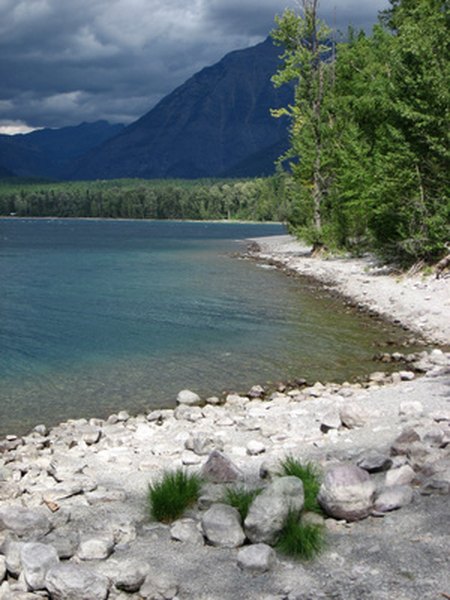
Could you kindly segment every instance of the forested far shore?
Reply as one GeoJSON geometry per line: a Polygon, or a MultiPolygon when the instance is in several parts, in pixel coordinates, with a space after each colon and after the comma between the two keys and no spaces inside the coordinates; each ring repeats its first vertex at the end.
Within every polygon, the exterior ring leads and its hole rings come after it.
{"type": "Polygon", "coordinates": [[[157,219],[223,220],[286,221],[290,217],[286,191],[289,187],[290,176],[283,175],[245,180],[118,180],[86,182],[29,183],[12,180],[0,182],[0,215],[26,217],[69,217],[157,219]]]}

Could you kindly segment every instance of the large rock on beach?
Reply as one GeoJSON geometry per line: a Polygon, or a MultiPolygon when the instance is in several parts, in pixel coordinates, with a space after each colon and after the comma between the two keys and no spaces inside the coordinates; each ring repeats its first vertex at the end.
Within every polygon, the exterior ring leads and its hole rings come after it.
{"type": "Polygon", "coordinates": [[[241,546],[244,543],[245,535],[242,529],[240,516],[238,511],[229,505],[218,503],[211,506],[204,514],[202,520],[202,525],[205,536],[210,543],[214,546],[233,548],[241,546]]]}
{"type": "Polygon", "coordinates": [[[413,498],[413,491],[409,486],[401,485],[396,485],[384,489],[378,496],[375,501],[374,506],[375,511],[380,512],[387,512],[401,508],[411,503],[413,498]]]}
{"type": "Polygon", "coordinates": [[[262,544],[253,544],[240,549],[238,553],[237,560],[238,566],[242,569],[254,573],[262,573],[271,569],[274,565],[276,561],[276,557],[275,552],[269,545],[260,543],[262,544]]]}
{"type": "Polygon", "coordinates": [[[51,528],[51,524],[48,518],[42,510],[38,509],[28,509],[17,506],[4,506],[0,508],[0,531],[4,530],[8,530],[20,537],[29,540],[38,538],[49,532],[51,528]]]}
{"type": "Polygon", "coordinates": [[[79,546],[77,555],[82,560],[101,560],[107,558],[111,553],[114,547],[114,537],[111,533],[105,532],[103,533],[95,533],[83,536],[82,537],[79,546]]]}
{"type": "Polygon", "coordinates": [[[241,472],[235,464],[221,452],[214,450],[210,454],[202,469],[202,476],[206,479],[214,483],[223,483],[234,482],[242,476],[241,472]]]}
{"type": "Polygon", "coordinates": [[[264,491],[255,498],[250,506],[244,525],[245,531],[248,538],[254,543],[264,543],[271,544],[275,543],[283,527],[287,517],[290,511],[300,512],[304,505],[304,491],[302,481],[296,477],[289,476],[279,478],[272,482],[264,491]]]}
{"type": "Polygon", "coordinates": [[[168,575],[164,573],[151,573],[146,577],[144,582],[139,591],[139,599],[143,598],[145,600],[170,600],[176,597],[179,585],[172,575],[168,575]]]}
{"type": "Polygon", "coordinates": [[[370,473],[376,473],[386,471],[390,469],[393,463],[392,459],[385,455],[379,452],[374,450],[363,453],[356,465],[370,473]]]}
{"type": "Polygon", "coordinates": [[[367,422],[370,416],[367,410],[356,402],[346,402],[340,409],[339,414],[342,424],[346,427],[350,429],[359,427],[363,427],[367,422]]]}
{"type": "Polygon", "coordinates": [[[40,590],[45,588],[45,577],[49,569],[53,566],[59,563],[59,558],[56,550],[52,546],[40,543],[27,543],[22,546],[20,556],[24,577],[28,587],[31,590],[40,590]]]}
{"type": "Polygon", "coordinates": [[[199,395],[189,390],[183,390],[178,393],[176,401],[178,405],[199,406],[203,403],[199,395]]]}
{"type": "Polygon", "coordinates": [[[81,566],[71,563],[61,563],[50,568],[46,576],[45,581],[46,587],[51,596],[52,600],[105,600],[108,594],[109,584],[108,578],[97,574],[91,570],[81,566]]]}
{"type": "Polygon", "coordinates": [[[348,464],[341,464],[330,468],[326,474],[318,495],[318,501],[326,514],[337,519],[344,519],[348,521],[354,521],[362,519],[368,516],[372,510],[375,491],[375,485],[371,480],[368,472],[354,465],[348,464]]]}
{"type": "Polygon", "coordinates": [[[170,530],[171,538],[177,541],[199,545],[204,545],[204,540],[203,536],[199,530],[197,524],[197,522],[192,519],[186,518],[174,522],[172,525],[170,530]]]}

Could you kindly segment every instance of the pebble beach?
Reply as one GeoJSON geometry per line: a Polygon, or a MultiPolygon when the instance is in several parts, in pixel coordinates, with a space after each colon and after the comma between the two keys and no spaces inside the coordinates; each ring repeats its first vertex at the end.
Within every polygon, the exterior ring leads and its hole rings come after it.
{"type": "Polygon", "coordinates": [[[39,424],[27,436],[8,436],[0,442],[0,600],[99,600],[184,599],[207,600],[312,600],[326,598],[342,600],[429,600],[450,597],[450,352],[450,276],[395,273],[371,258],[311,257],[310,250],[289,236],[254,239],[247,257],[313,279],[357,306],[397,323],[435,347],[426,350],[383,355],[363,382],[298,382],[269,390],[257,384],[246,392],[202,399],[189,389],[179,392],[176,409],[154,410],[146,414],[130,415],[125,410],[105,418],[70,420],[50,429],[39,424]],[[277,535],[273,510],[282,510],[296,500],[288,482],[278,475],[280,464],[287,455],[315,464],[323,474],[320,498],[324,513],[319,519],[326,533],[326,550],[312,561],[295,561],[272,549],[277,535]],[[167,525],[149,519],[147,487],[166,471],[178,468],[204,476],[201,498],[181,519],[167,525]],[[229,486],[263,487],[262,499],[244,521],[222,502],[229,486]]]}

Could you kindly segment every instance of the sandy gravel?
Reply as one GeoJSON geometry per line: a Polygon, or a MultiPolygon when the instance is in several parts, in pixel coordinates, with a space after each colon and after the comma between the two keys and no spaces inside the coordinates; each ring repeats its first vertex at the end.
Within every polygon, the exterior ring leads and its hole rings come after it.
{"type": "Polygon", "coordinates": [[[435,275],[409,275],[389,273],[389,269],[372,257],[359,258],[323,257],[311,257],[310,248],[297,241],[293,236],[286,235],[254,239],[260,249],[259,258],[279,262],[284,266],[303,275],[311,276],[361,305],[403,325],[420,334],[431,343],[450,344],[450,275],[436,279],[435,275]]]}

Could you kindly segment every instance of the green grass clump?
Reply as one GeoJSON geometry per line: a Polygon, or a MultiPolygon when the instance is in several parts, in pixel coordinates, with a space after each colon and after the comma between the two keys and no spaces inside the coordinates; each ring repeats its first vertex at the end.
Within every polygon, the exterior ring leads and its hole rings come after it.
{"type": "Polygon", "coordinates": [[[223,499],[224,503],[228,504],[237,509],[240,514],[242,521],[244,521],[248,513],[249,508],[254,499],[263,490],[260,488],[252,489],[248,489],[244,487],[239,487],[237,488],[227,488],[223,499]]]}
{"type": "Polygon", "coordinates": [[[301,560],[309,560],[313,558],[321,552],[325,545],[324,526],[316,524],[302,523],[296,512],[290,512],[287,518],[279,539],[276,545],[276,549],[282,554],[301,560]]]}
{"type": "Polygon", "coordinates": [[[186,509],[197,501],[199,496],[202,483],[201,477],[195,474],[188,474],[183,469],[179,469],[173,472],[165,472],[159,482],[149,485],[149,491],[148,495],[150,512],[152,518],[158,521],[166,522],[170,522],[181,516],[186,509]]]}
{"type": "Polygon", "coordinates": [[[287,476],[295,476],[302,480],[304,488],[305,502],[303,510],[307,512],[314,512],[319,514],[323,514],[321,508],[317,501],[317,497],[320,487],[320,477],[321,475],[319,469],[310,462],[303,464],[292,456],[287,456],[281,464],[281,471],[280,475],[287,476]]]}

